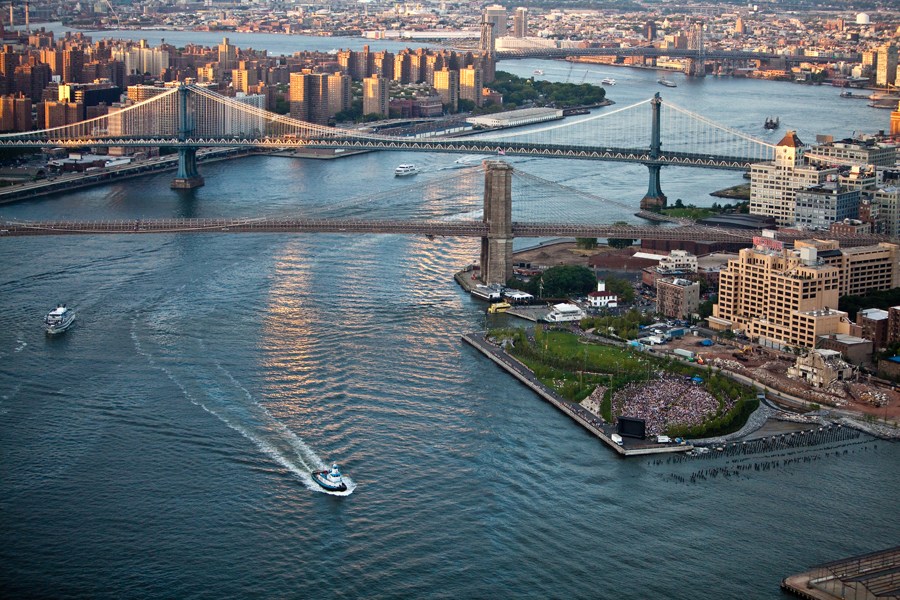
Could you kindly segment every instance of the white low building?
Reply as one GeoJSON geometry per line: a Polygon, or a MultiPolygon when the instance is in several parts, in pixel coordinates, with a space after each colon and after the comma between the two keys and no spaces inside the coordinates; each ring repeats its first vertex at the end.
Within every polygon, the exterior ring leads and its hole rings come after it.
{"type": "Polygon", "coordinates": [[[561,303],[553,306],[552,310],[545,318],[546,321],[553,323],[579,321],[585,317],[584,311],[578,305],[567,303],[561,303]]]}
{"type": "Polygon", "coordinates": [[[605,286],[605,281],[598,281],[597,290],[588,294],[588,302],[592,308],[610,308],[618,306],[618,298],[616,294],[606,291],[605,286]]]}

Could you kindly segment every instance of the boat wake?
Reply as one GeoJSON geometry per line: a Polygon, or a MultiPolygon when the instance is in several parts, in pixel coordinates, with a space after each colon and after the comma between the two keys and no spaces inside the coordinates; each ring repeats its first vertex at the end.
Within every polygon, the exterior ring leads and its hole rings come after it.
{"type": "Polygon", "coordinates": [[[347,490],[340,492],[326,491],[312,479],[311,471],[326,468],[326,463],[297,435],[277,419],[262,405],[256,401],[250,391],[242,385],[216,360],[213,364],[214,369],[199,370],[189,370],[182,366],[191,363],[186,356],[210,356],[202,340],[195,340],[198,352],[191,352],[182,357],[170,354],[163,348],[171,346],[158,344],[150,337],[140,338],[136,319],[132,324],[131,336],[137,352],[175,384],[189,401],[215,417],[250,441],[266,455],[298,478],[308,490],[327,494],[345,496],[351,494],[357,486],[351,478],[344,476],[347,490]]]}

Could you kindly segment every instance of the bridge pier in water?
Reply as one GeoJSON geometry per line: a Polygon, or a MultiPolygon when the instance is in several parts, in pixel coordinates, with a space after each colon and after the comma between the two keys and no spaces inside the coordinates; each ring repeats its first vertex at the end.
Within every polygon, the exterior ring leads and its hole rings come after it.
{"type": "Polygon", "coordinates": [[[488,225],[488,236],[481,238],[481,254],[480,258],[481,278],[485,284],[504,284],[512,275],[512,252],[513,248],[511,187],[513,168],[503,161],[487,160],[483,162],[485,170],[484,203],[483,222],[488,225]]]}
{"type": "Polygon", "coordinates": [[[196,152],[197,148],[179,148],[178,169],[176,175],[171,184],[171,189],[191,189],[203,186],[205,183],[197,168],[196,152]]]}
{"type": "MultiPolygon", "coordinates": [[[[660,179],[660,164],[652,163],[645,163],[649,171],[649,179],[648,192],[642,199],[640,205],[641,210],[649,210],[658,211],[666,206],[667,197],[661,192],[660,179]]],[[[661,97],[657,92],[651,101],[652,117],[651,123],[652,127],[651,131],[650,158],[654,160],[659,158],[661,148],[660,117],[661,97]]]]}

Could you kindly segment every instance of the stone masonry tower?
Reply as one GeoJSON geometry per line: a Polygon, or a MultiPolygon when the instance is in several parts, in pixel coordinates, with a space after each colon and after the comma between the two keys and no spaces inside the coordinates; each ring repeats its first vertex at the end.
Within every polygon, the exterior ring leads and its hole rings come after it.
{"type": "Polygon", "coordinates": [[[481,275],[485,284],[504,284],[512,275],[512,247],[513,243],[511,205],[511,188],[513,168],[505,162],[493,160],[487,160],[483,162],[485,170],[484,203],[484,215],[483,220],[488,226],[488,235],[481,240],[481,275]]]}

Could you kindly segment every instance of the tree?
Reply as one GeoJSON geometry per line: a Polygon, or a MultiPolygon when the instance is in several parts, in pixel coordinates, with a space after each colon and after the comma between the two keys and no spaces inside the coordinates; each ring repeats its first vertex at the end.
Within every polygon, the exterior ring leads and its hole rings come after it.
{"type": "Polygon", "coordinates": [[[606,290],[616,294],[621,302],[626,303],[630,303],[634,301],[635,297],[635,292],[633,287],[629,281],[625,279],[611,275],[608,275],[605,279],[606,290]]]}
{"type": "Polygon", "coordinates": [[[550,268],[543,272],[539,278],[544,297],[562,297],[570,295],[585,295],[595,289],[597,281],[595,276],[589,268],[581,266],[565,265],[550,268]]]}
{"type": "MultiPolygon", "coordinates": [[[[609,246],[613,248],[620,249],[629,247],[635,243],[636,239],[618,238],[608,238],[607,242],[609,246]]],[[[613,224],[615,226],[628,226],[629,224],[623,221],[618,221],[613,224]]]]}
{"type": "Polygon", "coordinates": [[[597,238],[576,238],[576,245],[578,248],[589,249],[593,249],[597,247],[597,238]]]}
{"type": "Polygon", "coordinates": [[[717,303],[717,297],[713,294],[708,300],[700,303],[698,310],[699,315],[701,319],[705,319],[712,315],[713,310],[713,306],[717,303]]]}

